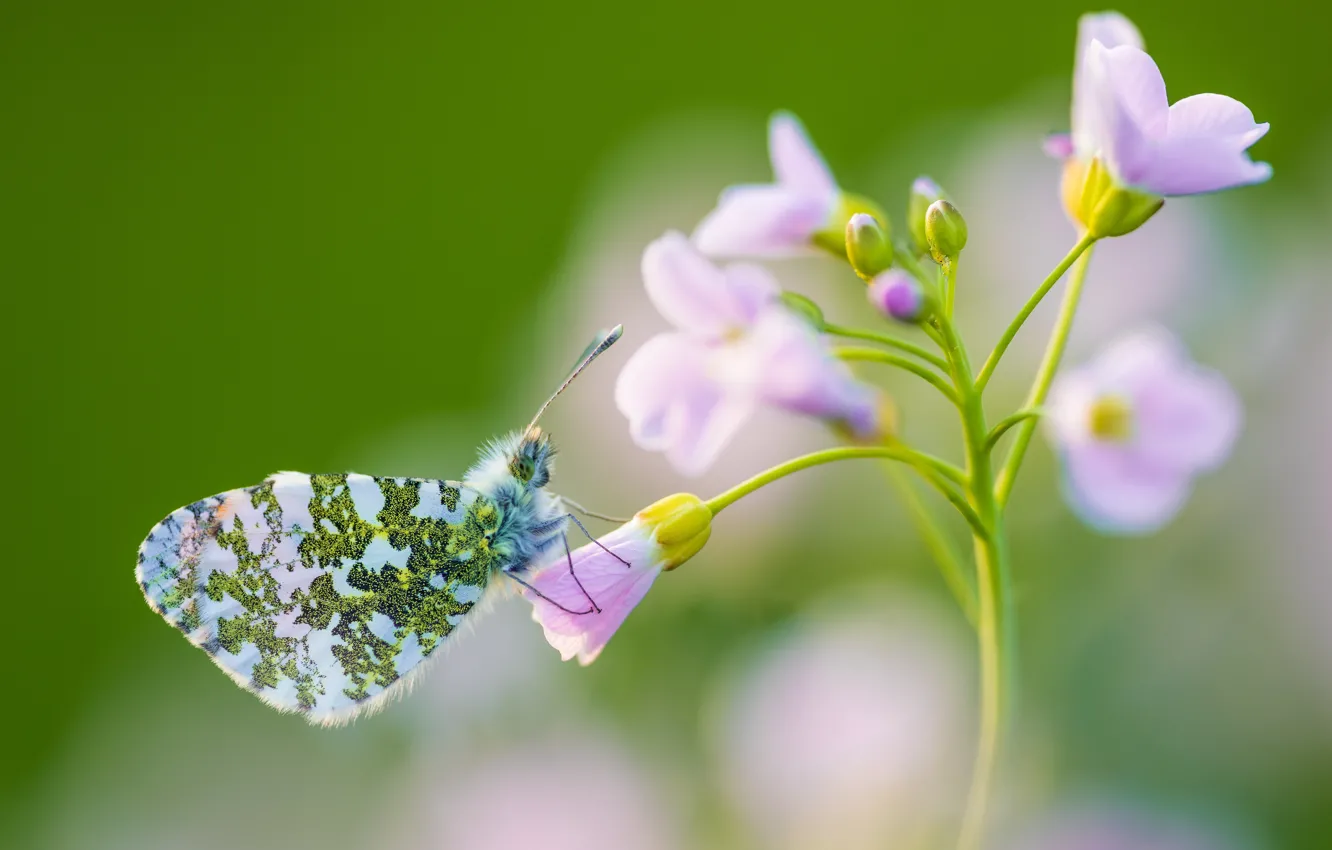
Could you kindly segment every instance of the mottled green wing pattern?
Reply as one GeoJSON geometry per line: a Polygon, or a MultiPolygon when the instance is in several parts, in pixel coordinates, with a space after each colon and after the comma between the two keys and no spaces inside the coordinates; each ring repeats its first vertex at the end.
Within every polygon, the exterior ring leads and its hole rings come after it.
{"type": "Polygon", "coordinates": [[[178,509],[156,526],[140,547],[137,576],[148,603],[238,682],[278,709],[304,712],[313,723],[336,723],[383,702],[455,630],[480,599],[493,572],[504,566],[489,545],[501,519],[494,503],[455,482],[349,474],[317,475],[279,473],[258,486],[230,491],[178,509]]]}

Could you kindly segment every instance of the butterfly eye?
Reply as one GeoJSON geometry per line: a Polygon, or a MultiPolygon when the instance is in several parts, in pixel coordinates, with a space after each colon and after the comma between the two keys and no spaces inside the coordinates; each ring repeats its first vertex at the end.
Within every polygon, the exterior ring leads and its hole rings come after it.
{"type": "Polygon", "coordinates": [[[514,459],[510,466],[511,473],[522,482],[527,482],[531,480],[535,473],[535,463],[531,458],[523,457],[514,459]]]}

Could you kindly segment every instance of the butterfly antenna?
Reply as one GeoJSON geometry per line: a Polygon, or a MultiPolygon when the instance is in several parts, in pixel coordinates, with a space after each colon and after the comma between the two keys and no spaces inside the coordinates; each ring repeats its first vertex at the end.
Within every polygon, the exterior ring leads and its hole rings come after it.
{"type": "Polygon", "coordinates": [[[539,409],[526,430],[531,431],[549,406],[591,362],[604,352],[620,338],[623,332],[623,325],[617,325],[611,329],[600,332],[588,346],[569,375],[557,389],[545,402],[539,409]]]}

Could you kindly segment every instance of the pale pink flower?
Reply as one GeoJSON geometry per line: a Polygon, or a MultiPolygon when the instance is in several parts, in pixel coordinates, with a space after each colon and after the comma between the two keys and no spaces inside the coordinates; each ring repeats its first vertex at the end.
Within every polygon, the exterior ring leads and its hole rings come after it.
{"type": "Polygon", "coordinates": [[[581,665],[591,664],[663,571],[675,568],[700,550],[710,536],[712,512],[694,495],[678,494],[659,501],[637,513],[628,523],[566,556],[562,551],[529,577],[524,595],[533,605],[533,619],[542,625],[547,641],[567,660],[577,657],[581,665]]]}
{"type": "Polygon", "coordinates": [[[756,835],[757,845],[771,849],[903,847],[929,823],[950,820],[968,762],[967,664],[961,633],[952,631],[943,613],[899,586],[883,592],[859,586],[850,594],[826,599],[815,614],[775,633],[748,663],[721,677],[716,711],[710,711],[722,787],[756,835]]]}
{"type": "Polygon", "coordinates": [[[764,404],[844,424],[858,436],[871,437],[878,429],[880,405],[876,391],[856,380],[844,363],[834,357],[819,333],[781,304],[779,284],[760,266],[738,263],[719,268],[706,259],[681,234],[672,232],[652,243],[644,253],[642,271],[648,294],[658,311],[679,329],[653,337],[634,353],[621,372],[616,387],[616,405],[629,420],[632,437],[641,448],[663,452],[680,472],[695,476],[708,468],[756,409],[764,404]]]}
{"type": "Polygon", "coordinates": [[[1157,529],[1174,517],[1186,502],[1195,475],[1215,469],[1229,456],[1240,428],[1242,412],[1238,397],[1221,376],[1192,362],[1181,343],[1164,330],[1152,329],[1124,338],[1087,365],[1062,373],[1052,386],[1047,407],[1048,431],[1063,459],[1066,493],[1075,511],[1090,525],[1107,532],[1144,533],[1157,529]]]}
{"type": "Polygon", "coordinates": [[[715,256],[789,256],[810,251],[815,233],[837,227],[834,217],[841,203],[841,194],[834,177],[797,118],[789,113],[779,112],[772,117],[769,126],[769,149],[775,180],[772,184],[731,186],[724,191],[716,208],[705,217],[693,234],[693,241],[703,253],[715,256]]]}
{"type": "Polygon", "coordinates": [[[1072,156],[1086,164],[1098,158],[1118,185],[1156,196],[1190,195],[1261,182],[1271,178],[1271,166],[1251,161],[1246,150],[1265,135],[1270,125],[1255,123],[1251,110],[1238,101],[1219,94],[1197,94],[1170,105],[1162,76],[1154,61],[1144,50],[1140,34],[1129,20],[1114,12],[1085,15],[1080,21],[1074,80],[1071,137],[1047,141],[1047,150],[1059,156],[1072,156]]]}

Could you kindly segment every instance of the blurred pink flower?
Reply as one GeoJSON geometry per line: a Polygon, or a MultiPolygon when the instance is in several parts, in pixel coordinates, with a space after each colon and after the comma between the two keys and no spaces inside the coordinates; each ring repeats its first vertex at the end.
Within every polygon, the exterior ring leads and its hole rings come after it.
{"type": "Polygon", "coordinates": [[[907,838],[935,823],[950,822],[968,759],[967,668],[959,639],[932,606],[913,602],[901,588],[893,588],[890,601],[880,605],[861,589],[854,595],[827,600],[823,613],[781,634],[740,675],[725,677],[714,734],[725,788],[764,848],[836,847],[840,850],[907,845],[907,838]]]}
{"type": "Polygon", "coordinates": [[[667,803],[670,791],[637,765],[634,756],[605,740],[565,731],[557,744],[525,743],[506,752],[482,749],[468,760],[458,749],[423,752],[418,770],[407,777],[397,794],[400,809],[379,828],[375,841],[359,845],[400,850],[513,850],[520,847],[553,850],[674,850],[688,846],[680,837],[680,819],[667,803]]]}
{"type": "Polygon", "coordinates": [[[694,476],[707,469],[760,404],[840,422],[860,436],[872,436],[878,429],[879,401],[875,390],[856,381],[849,369],[831,355],[823,338],[781,304],[778,284],[762,267],[739,263],[717,268],[680,234],[672,231],[648,246],[641,264],[647,293],[656,307],[678,330],[653,337],[631,356],[618,378],[615,394],[617,407],[629,420],[632,437],[641,448],[663,452],[680,472],[694,476]]]}
{"type": "Polygon", "coordinates": [[[1242,415],[1239,399],[1221,375],[1193,364],[1183,346],[1165,330],[1151,329],[1124,338],[1087,365],[1059,374],[1051,390],[1047,411],[1048,432],[1062,455],[1067,495],[1075,511],[1092,526],[1106,532],[1143,533],[1157,529],[1175,516],[1191,492],[1193,476],[1218,467],[1228,456],[1239,431],[1242,415]]]}
{"type": "Polygon", "coordinates": [[[815,233],[834,226],[833,217],[840,204],[841,194],[834,177],[797,118],[789,113],[779,112],[772,117],[769,126],[769,151],[775,178],[774,184],[732,186],[724,191],[716,208],[701,221],[693,235],[694,242],[703,253],[715,256],[789,256],[810,250],[815,233]]]}
{"type": "Polygon", "coordinates": [[[1270,164],[1252,162],[1246,150],[1266,134],[1269,124],[1256,124],[1251,111],[1235,99],[1215,94],[1198,94],[1170,105],[1159,69],[1143,48],[1141,36],[1131,22],[1117,13],[1086,14],[1079,22],[1078,50],[1075,65],[1071,139],[1063,143],[1056,139],[1047,143],[1047,150],[1062,156],[1074,156],[1085,163],[1099,157],[1117,182],[1132,189],[1163,196],[1204,193],[1268,180],[1272,174],[1270,164]]]}
{"type": "Polygon", "coordinates": [[[712,511],[694,495],[676,493],[638,512],[628,523],[566,556],[561,552],[527,580],[526,598],[533,603],[533,619],[542,625],[547,640],[566,661],[576,656],[582,665],[591,664],[663,570],[673,569],[697,553],[710,537],[712,511]]]}

